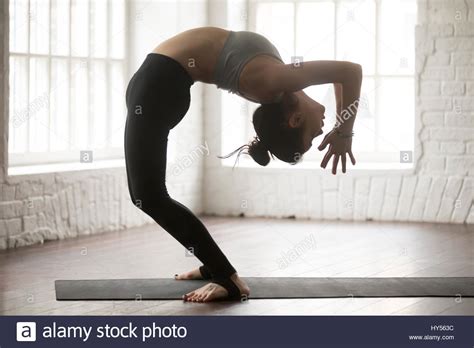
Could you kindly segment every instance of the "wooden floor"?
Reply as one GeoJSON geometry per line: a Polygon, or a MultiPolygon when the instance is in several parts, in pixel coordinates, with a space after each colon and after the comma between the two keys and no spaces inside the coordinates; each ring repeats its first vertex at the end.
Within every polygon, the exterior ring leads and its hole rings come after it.
{"type": "MultiPolygon", "coordinates": [[[[140,278],[153,277],[171,277],[176,273],[191,269],[199,265],[198,260],[186,254],[184,248],[159,227],[150,225],[143,228],[48,243],[0,253],[0,314],[5,315],[123,315],[342,315],[474,315],[474,298],[371,298],[256,300],[240,303],[220,303],[204,304],[175,301],[76,301],[59,302],[55,300],[54,279],[140,278]]],[[[440,276],[474,276],[474,227],[465,225],[390,223],[367,223],[231,218],[217,218],[207,217],[204,222],[241,276],[315,276],[353,277],[440,276]]]]}

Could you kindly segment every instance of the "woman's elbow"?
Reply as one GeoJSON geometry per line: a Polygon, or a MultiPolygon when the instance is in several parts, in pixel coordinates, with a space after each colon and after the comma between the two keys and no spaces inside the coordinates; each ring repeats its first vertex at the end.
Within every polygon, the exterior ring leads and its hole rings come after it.
{"type": "Polygon", "coordinates": [[[360,64],[348,61],[344,63],[346,63],[345,70],[345,75],[351,79],[349,80],[362,80],[363,70],[362,71],[362,66],[360,64]]]}
{"type": "Polygon", "coordinates": [[[361,65],[357,63],[352,63],[352,68],[351,66],[352,74],[357,81],[362,81],[363,74],[363,70],[361,65]]]}

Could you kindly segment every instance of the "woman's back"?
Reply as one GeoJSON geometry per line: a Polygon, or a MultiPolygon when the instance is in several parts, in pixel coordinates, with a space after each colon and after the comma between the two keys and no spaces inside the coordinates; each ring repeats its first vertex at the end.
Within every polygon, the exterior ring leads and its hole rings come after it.
{"type": "Polygon", "coordinates": [[[218,55],[222,48],[230,31],[221,28],[213,27],[201,27],[182,32],[166,40],[157,46],[152,52],[166,55],[178,61],[189,73],[194,80],[212,84],[212,73],[217,60],[218,55]]]}
{"type": "MultiPolygon", "coordinates": [[[[163,42],[152,51],[158,53],[169,56],[179,62],[188,72],[194,81],[198,81],[211,84],[217,84],[214,79],[216,67],[219,62],[219,57],[231,32],[222,28],[212,27],[203,27],[185,31],[163,42]]],[[[238,85],[242,96],[253,101],[258,101],[262,102],[272,100],[275,96],[269,93],[265,86],[265,74],[269,74],[268,68],[275,64],[283,64],[279,57],[267,55],[259,55],[249,60],[241,70],[238,85]]]]}

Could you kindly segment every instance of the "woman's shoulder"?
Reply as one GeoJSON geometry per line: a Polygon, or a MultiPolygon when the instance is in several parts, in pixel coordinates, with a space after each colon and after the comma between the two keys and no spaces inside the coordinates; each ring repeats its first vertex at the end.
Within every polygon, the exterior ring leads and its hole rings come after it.
{"type": "Polygon", "coordinates": [[[244,67],[240,76],[240,91],[247,95],[251,95],[263,103],[271,103],[280,101],[283,94],[283,90],[275,90],[273,87],[273,80],[272,76],[275,67],[283,64],[275,58],[270,56],[262,55],[254,58],[247,64],[244,67]]]}

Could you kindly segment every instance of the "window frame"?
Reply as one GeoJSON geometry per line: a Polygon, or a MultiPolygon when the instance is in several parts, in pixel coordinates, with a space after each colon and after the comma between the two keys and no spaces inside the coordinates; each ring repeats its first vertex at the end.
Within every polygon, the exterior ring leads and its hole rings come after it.
{"type": "MultiPolygon", "coordinates": [[[[124,27],[122,31],[122,37],[123,57],[119,58],[112,57],[110,39],[113,33],[110,19],[113,13],[112,8],[112,0],[106,0],[107,23],[106,28],[106,50],[105,57],[94,57],[92,53],[91,40],[92,0],[83,0],[88,2],[88,26],[87,30],[88,40],[88,50],[87,55],[73,54],[72,49],[72,26],[73,0],[60,0],[68,2],[68,19],[69,35],[68,52],[64,55],[52,53],[52,25],[53,0],[48,0],[48,28],[49,32],[48,45],[48,53],[31,53],[31,18],[27,19],[27,47],[26,52],[13,51],[8,44],[8,55],[9,73],[7,79],[11,78],[12,71],[11,62],[12,58],[21,57],[27,60],[26,74],[27,74],[26,109],[30,108],[30,84],[31,80],[30,73],[31,58],[41,58],[47,60],[47,73],[48,79],[47,83],[48,107],[48,128],[51,123],[52,115],[49,105],[51,101],[52,83],[52,61],[56,59],[66,62],[69,88],[68,94],[69,98],[68,113],[68,136],[73,135],[74,118],[71,112],[71,96],[74,92],[71,85],[71,78],[73,69],[72,62],[79,61],[87,66],[87,95],[89,101],[93,92],[91,78],[89,70],[93,62],[105,62],[106,94],[106,144],[104,148],[92,149],[89,135],[87,148],[80,148],[77,144],[64,151],[51,151],[51,137],[48,137],[48,150],[44,152],[32,152],[30,148],[30,139],[31,125],[29,119],[25,121],[27,129],[26,144],[27,152],[10,152],[10,144],[15,134],[9,134],[9,142],[6,150],[8,155],[9,168],[29,166],[80,162],[80,150],[93,150],[93,160],[106,160],[123,159],[123,148],[119,146],[111,146],[111,136],[113,132],[111,120],[112,116],[111,107],[113,101],[110,90],[112,69],[110,63],[119,63],[122,76],[125,84],[130,65],[126,52],[130,43],[129,24],[130,5],[128,0],[123,1],[123,19],[124,27]]],[[[88,134],[91,134],[91,130],[94,126],[92,121],[91,103],[89,102],[87,118],[88,118],[88,134]]],[[[9,4],[8,22],[6,25],[10,25],[13,4],[14,0],[7,0],[9,4]]],[[[15,113],[10,106],[8,130],[12,127],[13,118],[15,113]]],[[[31,11],[32,0],[26,0],[29,15],[31,11]]],[[[13,29],[10,27],[8,42],[10,42],[13,29]]],[[[7,99],[11,99],[11,88],[7,99]]]]}
{"type": "MultiPolygon", "coordinates": [[[[393,158],[395,153],[380,150],[380,119],[379,115],[380,93],[378,89],[383,79],[404,79],[412,81],[413,86],[415,86],[416,70],[411,74],[384,74],[380,72],[380,46],[379,42],[381,7],[380,0],[373,0],[375,8],[375,40],[374,74],[364,74],[362,78],[368,78],[373,79],[374,86],[378,86],[373,90],[374,95],[373,98],[375,102],[374,109],[374,146],[375,150],[370,152],[365,151],[356,153],[356,160],[360,163],[365,163],[369,166],[373,165],[377,166],[386,164],[388,168],[394,162],[393,158]],[[387,152],[392,155],[392,159],[387,156],[387,152]]],[[[293,3],[295,18],[294,23],[298,22],[296,18],[298,12],[297,8],[302,3],[307,3],[309,0],[248,0],[247,5],[248,15],[246,19],[246,30],[256,31],[257,25],[257,5],[267,3],[293,3]]],[[[334,33],[336,33],[334,40],[334,59],[337,59],[337,50],[338,6],[340,6],[340,0],[324,0],[334,3],[334,33]]],[[[324,153],[317,151],[316,146],[314,146],[305,157],[304,162],[316,162],[322,159],[324,153]]],[[[408,167],[406,163],[400,163],[400,169],[405,169],[415,167],[416,130],[413,133],[413,144],[412,148],[406,150],[413,152],[412,161],[408,167]]],[[[414,129],[416,128],[416,103],[415,105],[416,92],[414,87],[412,120],[414,129]]],[[[251,121],[252,112],[257,106],[246,100],[247,116],[251,121]]],[[[245,132],[249,139],[254,132],[251,122],[246,122],[246,128],[245,132]]],[[[296,52],[296,41],[297,31],[295,26],[293,33],[293,52],[296,52]]],[[[239,162],[243,161],[246,166],[253,162],[246,158],[241,158],[239,162]]],[[[232,166],[234,162],[226,160],[222,163],[227,166],[232,166]]],[[[417,54],[414,50],[413,55],[417,54]]]]}

